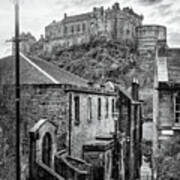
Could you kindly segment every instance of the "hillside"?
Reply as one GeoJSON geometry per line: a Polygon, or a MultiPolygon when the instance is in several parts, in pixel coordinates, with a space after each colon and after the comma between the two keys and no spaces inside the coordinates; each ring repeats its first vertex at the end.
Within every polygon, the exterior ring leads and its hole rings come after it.
{"type": "Polygon", "coordinates": [[[119,83],[128,91],[130,91],[131,82],[134,77],[138,78],[140,85],[140,95],[141,99],[145,100],[145,116],[152,119],[152,98],[153,76],[153,66],[154,54],[150,52],[145,56],[139,56],[137,52],[135,47],[125,46],[118,42],[112,41],[99,40],[90,42],[90,43],[72,47],[67,49],[62,49],[54,48],[51,54],[44,52],[36,47],[36,49],[32,51],[35,54],[48,61],[50,61],[55,64],[59,67],[76,74],[88,80],[100,83],[109,80],[119,83]]]}

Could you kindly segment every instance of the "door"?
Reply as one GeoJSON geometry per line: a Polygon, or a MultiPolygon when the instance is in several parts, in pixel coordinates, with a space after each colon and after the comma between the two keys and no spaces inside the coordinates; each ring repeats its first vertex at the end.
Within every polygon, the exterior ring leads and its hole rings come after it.
{"type": "Polygon", "coordinates": [[[51,166],[52,156],[52,142],[51,135],[48,133],[46,133],[43,138],[42,149],[42,159],[43,163],[44,163],[48,166],[50,167],[51,166]]]}

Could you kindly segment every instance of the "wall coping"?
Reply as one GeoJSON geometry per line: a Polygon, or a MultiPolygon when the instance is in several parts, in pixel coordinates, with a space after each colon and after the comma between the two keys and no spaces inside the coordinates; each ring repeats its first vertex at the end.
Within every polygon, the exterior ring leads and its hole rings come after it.
{"type": "Polygon", "coordinates": [[[44,124],[48,122],[57,128],[57,126],[54,122],[50,121],[47,119],[42,119],[39,121],[31,128],[30,133],[36,133],[44,124]]]}

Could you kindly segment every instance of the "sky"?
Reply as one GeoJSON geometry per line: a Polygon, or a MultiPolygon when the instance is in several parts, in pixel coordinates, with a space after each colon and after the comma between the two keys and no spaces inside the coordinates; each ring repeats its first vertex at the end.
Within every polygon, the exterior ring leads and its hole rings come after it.
{"type": "MultiPolygon", "coordinates": [[[[20,0],[20,32],[30,32],[38,39],[42,33],[44,36],[44,27],[49,24],[54,20],[60,21],[66,12],[68,16],[69,15],[79,14],[92,11],[93,7],[98,7],[103,6],[106,8],[111,7],[115,2],[119,2],[121,8],[128,6],[134,9],[135,12],[144,16],[143,24],[154,24],[163,25],[167,27],[167,31],[168,45],[171,47],[180,47],[180,0],[20,0]]],[[[5,42],[8,40],[14,35],[14,7],[13,0],[0,0],[0,57],[10,54],[11,48],[11,43],[5,42]]]]}

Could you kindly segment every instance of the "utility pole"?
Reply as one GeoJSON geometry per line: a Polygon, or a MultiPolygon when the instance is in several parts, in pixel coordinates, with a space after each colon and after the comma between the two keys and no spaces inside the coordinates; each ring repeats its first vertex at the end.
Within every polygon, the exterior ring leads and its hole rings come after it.
{"type": "Polygon", "coordinates": [[[15,40],[14,38],[15,44],[15,97],[16,115],[16,180],[21,180],[21,168],[20,151],[20,66],[19,59],[20,61],[19,50],[19,15],[19,0],[16,0],[15,3],[15,40]]]}

